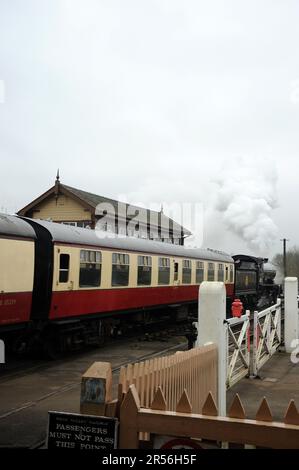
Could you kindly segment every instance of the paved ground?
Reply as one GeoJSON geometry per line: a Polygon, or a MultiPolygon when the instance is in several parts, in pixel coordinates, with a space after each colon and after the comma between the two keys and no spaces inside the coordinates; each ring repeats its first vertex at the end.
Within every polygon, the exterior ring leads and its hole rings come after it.
{"type": "MultiPolygon", "coordinates": [[[[166,343],[151,342],[147,343],[139,343],[133,342],[126,348],[125,357],[123,345],[117,344],[105,349],[85,353],[63,361],[59,361],[44,369],[33,371],[5,379],[0,380],[0,447],[29,447],[45,438],[49,410],[79,412],[80,388],[81,376],[95,360],[112,362],[112,367],[126,360],[134,360],[155,350],[164,349],[178,342],[177,338],[166,343]]],[[[274,420],[281,421],[290,400],[294,399],[299,410],[299,364],[293,364],[290,360],[290,354],[276,353],[272,358],[260,371],[261,379],[243,379],[228,392],[227,399],[228,409],[235,393],[238,393],[243,403],[247,418],[254,418],[260,403],[265,395],[272,411],[274,420]]],[[[118,382],[116,376],[113,381],[118,382]]]]}
{"type": "MultiPolygon", "coordinates": [[[[8,377],[0,375],[0,448],[18,447],[27,448],[32,446],[45,439],[46,435],[49,410],[79,413],[80,407],[80,397],[81,375],[96,361],[111,362],[113,368],[125,362],[137,361],[142,357],[178,345],[184,338],[174,337],[165,342],[158,341],[144,342],[131,341],[112,344],[101,349],[95,349],[72,356],[64,360],[56,361],[45,367],[39,367],[35,370],[24,371],[8,377]]],[[[113,376],[114,383],[117,384],[117,376],[113,376]]]]}
{"type": "Polygon", "coordinates": [[[227,410],[236,392],[238,393],[244,406],[247,418],[254,418],[260,403],[264,396],[267,398],[274,420],[282,421],[290,399],[294,399],[297,407],[299,410],[299,364],[293,364],[290,359],[290,354],[277,352],[263,367],[260,371],[260,379],[243,379],[230,390],[227,395],[227,410]]]}

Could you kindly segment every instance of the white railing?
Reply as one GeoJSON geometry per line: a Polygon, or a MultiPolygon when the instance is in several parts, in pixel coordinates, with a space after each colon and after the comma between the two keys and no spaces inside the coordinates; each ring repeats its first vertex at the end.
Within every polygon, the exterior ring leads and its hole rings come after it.
{"type": "Polygon", "coordinates": [[[246,310],[246,314],[241,316],[240,318],[231,318],[226,320],[225,324],[227,331],[227,370],[226,385],[227,389],[231,387],[244,377],[249,375],[250,363],[250,312],[246,310]]]}
{"type": "Polygon", "coordinates": [[[260,312],[254,312],[254,325],[253,348],[253,358],[252,365],[253,371],[253,376],[257,376],[260,369],[270,358],[274,354],[281,343],[281,299],[278,299],[276,304],[260,312]]]}

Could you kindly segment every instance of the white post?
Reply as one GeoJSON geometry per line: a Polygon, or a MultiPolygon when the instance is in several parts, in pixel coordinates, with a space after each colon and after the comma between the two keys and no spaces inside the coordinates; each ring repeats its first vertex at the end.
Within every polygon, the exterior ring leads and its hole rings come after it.
{"type": "Polygon", "coordinates": [[[254,320],[253,329],[254,333],[253,338],[253,353],[251,356],[250,360],[251,360],[250,364],[252,372],[251,376],[249,377],[253,377],[253,378],[258,376],[257,363],[257,352],[259,339],[258,322],[258,312],[254,310],[254,320]]]}
{"type": "Polygon", "coordinates": [[[223,282],[202,282],[199,291],[198,333],[197,346],[201,346],[211,342],[218,346],[218,408],[220,416],[226,416],[226,390],[227,368],[227,327],[225,323],[226,317],[226,290],[223,282]]]}
{"type": "Polygon", "coordinates": [[[284,302],[284,326],[285,336],[284,334],[285,349],[287,353],[291,353],[294,347],[294,342],[292,346],[293,341],[299,338],[299,327],[298,304],[297,298],[298,292],[298,278],[294,277],[285,277],[284,302]]]}

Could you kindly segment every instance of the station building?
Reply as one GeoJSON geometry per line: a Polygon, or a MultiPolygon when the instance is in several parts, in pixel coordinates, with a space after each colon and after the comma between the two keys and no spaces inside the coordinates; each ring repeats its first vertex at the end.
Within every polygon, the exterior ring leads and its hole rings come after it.
{"type": "Polygon", "coordinates": [[[54,186],[28,204],[17,212],[18,215],[35,219],[49,220],[55,222],[75,226],[93,229],[98,228],[109,232],[180,245],[184,245],[184,239],[192,234],[191,232],[164,214],[162,208],[159,212],[132,205],[111,199],[75,188],[61,183],[58,172],[54,186]]]}

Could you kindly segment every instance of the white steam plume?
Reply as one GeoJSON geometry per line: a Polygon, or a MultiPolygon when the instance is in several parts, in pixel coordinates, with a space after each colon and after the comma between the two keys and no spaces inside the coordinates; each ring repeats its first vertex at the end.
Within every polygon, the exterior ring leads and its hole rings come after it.
{"type": "Polygon", "coordinates": [[[278,237],[278,229],[272,219],[272,210],[277,207],[276,192],[276,185],[277,179],[276,170],[273,166],[273,162],[249,163],[243,159],[238,159],[233,166],[230,165],[221,171],[221,177],[214,181],[218,185],[216,205],[216,209],[222,213],[224,222],[228,229],[245,241],[248,247],[257,254],[261,254],[265,255],[271,244],[278,237]]]}

